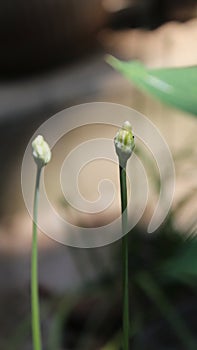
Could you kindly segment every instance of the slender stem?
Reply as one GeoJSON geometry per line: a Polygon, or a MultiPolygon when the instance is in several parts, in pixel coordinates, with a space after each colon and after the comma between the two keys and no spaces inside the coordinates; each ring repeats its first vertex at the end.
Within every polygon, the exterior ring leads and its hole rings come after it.
{"type": "Polygon", "coordinates": [[[36,181],[35,188],[34,198],[33,219],[33,228],[32,247],[31,270],[31,296],[32,318],[32,329],[33,345],[33,349],[36,350],[40,350],[42,349],[40,332],[40,316],[39,307],[38,284],[38,259],[37,236],[37,225],[38,211],[39,189],[41,170],[42,168],[38,166],[37,169],[36,181]]]}
{"type": "Polygon", "coordinates": [[[123,284],[123,350],[129,350],[129,297],[128,274],[128,246],[127,223],[127,196],[126,173],[126,169],[119,166],[120,176],[121,201],[122,221],[122,229],[123,233],[122,244],[122,262],[123,284]]]}

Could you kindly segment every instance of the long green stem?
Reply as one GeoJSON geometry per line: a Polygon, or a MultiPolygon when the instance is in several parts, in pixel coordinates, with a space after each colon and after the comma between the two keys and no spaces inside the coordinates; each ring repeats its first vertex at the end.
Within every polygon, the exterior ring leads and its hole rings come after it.
{"type": "Polygon", "coordinates": [[[42,168],[38,166],[37,169],[36,181],[34,198],[33,219],[33,228],[32,247],[31,270],[31,297],[32,319],[32,329],[33,345],[33,349],[36,350],[40,350],[42,349],[40,332],[40,316],[39,307],[38,284],[38,259],[37,236],[37,225],[38,211],[39,189],[41,170],[42,168]]]}
{"type": "Polygon", "coordinates": [[[128,274],[128,246],[127,223],[127,195],[126,174],[126,170],[120,166],[119,165],[120,177],[121,200],[122,222],[122,229],[123,233],[122,244],[122,262],[123,284],[123,350],[129,350],[129,297],[128,274]]]}

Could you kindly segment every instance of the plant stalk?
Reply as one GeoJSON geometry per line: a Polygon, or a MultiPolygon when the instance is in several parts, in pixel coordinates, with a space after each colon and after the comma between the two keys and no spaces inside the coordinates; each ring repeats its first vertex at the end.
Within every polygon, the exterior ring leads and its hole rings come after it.
{"type": "Polygon", "coordinates": [[[129,296],[128,273],[128,246],[127,223],[127,195],[126,172],[126,168],[122,168],[119,164],[120,179],[121,201],[122,223],[122,231],[123,235],[122,242],[122,263],[123,285],[123,316],[122,320],[123,324],[123,350],[129,350],[129,296]]]}
{"type": "Polygon", "coordinates": [[[37,236],[37,226],[38,212],[39,190],[40,178],[42,167],[37,166],[37,171],[35,189],[34,197],[33,218],[33,229],[32,246],[31,269],[31,301],[32,323],[32,327],[33,349],[36,350],[41,350],[42,348],[40,330],[40,315],[39,306],[38,283],[38,259],[37,236]]]}

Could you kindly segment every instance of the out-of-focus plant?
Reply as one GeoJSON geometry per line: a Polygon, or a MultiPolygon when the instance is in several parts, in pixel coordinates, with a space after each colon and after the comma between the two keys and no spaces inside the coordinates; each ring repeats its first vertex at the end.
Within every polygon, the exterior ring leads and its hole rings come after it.
{"type": "Polygon", "coordinates": [[[112,56],[107,56],[107,62],[118,71],[123,74],[126,78],[139,88],[153,95],[165,103],[182,110],[190,113],[197,116],[197,66],[173,68],[147,69],[143,64],[137,61],[125,62],[118,59],[112,56]]]}
{"type": "Polygon", "coordinates": [[[50,162],[51,156],[51,152],[49,147],[42,136],[38,135],[32,143],[33,155],[35,162],[37,166],[37,170],[35,187],[34,200],[33,212],[32,247],[31,270],[31,297],[32,319],[32,330],[33,346],[34,350],[42,350],[42,344],[40,330],[40,317],[39,306],[38,283],[38,259],[37,236],[37,226],[38,212],[39,190],[41,173],[44,166],[50,162]]]}

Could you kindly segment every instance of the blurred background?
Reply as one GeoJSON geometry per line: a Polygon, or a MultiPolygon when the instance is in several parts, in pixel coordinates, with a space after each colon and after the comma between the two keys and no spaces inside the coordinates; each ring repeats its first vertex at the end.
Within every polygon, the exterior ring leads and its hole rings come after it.
{"type": "MultiPolygon", "coordinates": [[[[137,89],[105,62],[105,54],[110,53],[122,59],[137,60],[152,68],[194,66],[197,62],[197,0],[158,1],[154,0],[51,0],[31,1],[18,0],[13,3],[2,0],[0,15],[0,135],[1,181],[0,196],[0,350],[31,350],[30,281],[31,220],[23,201],[20,180],[22,158],[28,141],[40,124],[62,109],[82,103],[98,101],[119,103],[131,107],[144,114],[157,126],[169,145],[174,159],[176,171],[176,189],[171,212],[159,231],[151,236],[146,234],[147,224],[159,194],[159,184],[158,173],[153,171],[152,157],[147,157],[142,148],[136,151],[144,162],[149,179],[150,193],[147,208],[141,221],[130,236],[131,310],[131,349],[153,350],[158,349],[196,349],[197,316],[196,281],[197,273],[196,216],[197,208],[196,197],[197,189],[196,164],[197,148],[196,143],[197,123],[195,117],[164,105],[155,99],[137,89]]],[[[109,350],[121,349],[121,241],[102,248],[80,249],[62,246],[40,233],[39,238],[39,282],[44,350],[96,349],[109,350]]],[[[106,223],[105,215],[96,218],[75,216],[62,198],[57,198],[63,209],[74,222],[81,222],[85,226],[106,223]]],[[[86,194],[86,187],[81,190],[86,194]]]]}

